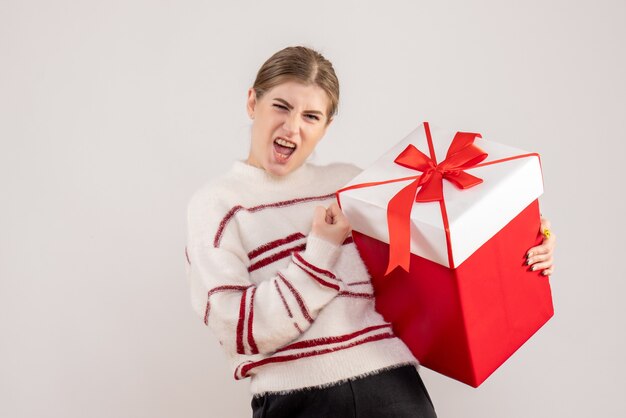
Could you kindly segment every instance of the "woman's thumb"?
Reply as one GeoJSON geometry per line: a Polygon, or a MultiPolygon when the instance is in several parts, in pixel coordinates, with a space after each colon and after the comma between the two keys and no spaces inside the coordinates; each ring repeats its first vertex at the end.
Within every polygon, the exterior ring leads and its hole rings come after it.
{"type": "Polygon", "coordinates": [[[314,212],[314,214],[313,219],[315,223],[322,224],[326,223],[326,210],[327,209],[322,206],[316,206],[314,212]]]}

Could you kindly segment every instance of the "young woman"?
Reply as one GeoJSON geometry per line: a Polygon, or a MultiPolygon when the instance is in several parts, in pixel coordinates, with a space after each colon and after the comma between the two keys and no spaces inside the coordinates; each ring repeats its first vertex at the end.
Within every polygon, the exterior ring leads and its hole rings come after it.
{"type": "MultiPolygon", "coordinates": [[[[374,297],[369,275],[350,236],[350,225],[335,201],[334,192],[360,172],[357,166],[345,162],[318,166],[306,160],[323,137],[336,112],[339,98],[339,84],[331,63],[316,51],[300,46],[284,48],[268,59],[259,70],[253,87],[248,90],[247,111],[252,121],[250,150],[247,160],[235,160],[229,170],[201,187],[190,200],[188,210],[187,270],[194,309],[216,335],[231,361],[235,380],[250,377],[253,417],[436,417],[434,407],[418,372],[418,362],[374,307],[374,297]]],[[[554,235],[530,250],[529,265],[551,274],[554,235]]],[[[549,226],[546,220],[542,220],[542,229],[549,226]]]]}

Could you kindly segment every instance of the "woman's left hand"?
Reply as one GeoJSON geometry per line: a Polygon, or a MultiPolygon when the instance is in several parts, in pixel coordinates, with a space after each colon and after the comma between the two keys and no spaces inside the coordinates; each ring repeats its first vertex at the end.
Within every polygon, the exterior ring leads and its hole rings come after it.
{"type": "Polygon", "coordinates": [[[543,236],[543,240],[540,245],[530,248],[527,254],[527,263],[532,271],[537,271],[542,270],[541,274],[548,276],[552,274],[554,270],[553,259],[553,254],[555,246],[555,242],[556,238],[554,234],[550,229],[551,224],[549,220],[541,216],[541,223],[540,230],[543,236]]]}

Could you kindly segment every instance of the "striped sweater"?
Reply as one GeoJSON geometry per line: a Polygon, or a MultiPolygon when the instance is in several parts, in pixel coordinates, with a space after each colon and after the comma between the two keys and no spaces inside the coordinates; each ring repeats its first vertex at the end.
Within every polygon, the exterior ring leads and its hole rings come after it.
{"type": "Polygon", "coordinates": [[[271,392],[284,393],[313,386],[326,386],[400,365],[419,364],[404,343],[393,334],[391,327],[374,308],[374,296],[369,274],[350,236],[339,246],[310,234],[315,205],[327,206],[335,200],[334,192],[359,173],[360,169],[352,164],[336,163],[323,166],[307,162],[286,176],[278,177],[237,159],[228,171],[199,188],[190,199],[187,210],[188,240],[185,250],[187,275],[193,309],[215,335],[230,359],[235,379],[250,378],[250,391],[256,395],[271,392]]]}

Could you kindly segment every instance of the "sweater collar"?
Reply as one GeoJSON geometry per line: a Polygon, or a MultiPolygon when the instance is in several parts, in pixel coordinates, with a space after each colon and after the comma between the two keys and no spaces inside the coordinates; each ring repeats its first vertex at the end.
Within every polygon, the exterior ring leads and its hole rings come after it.
{"type": "Polygon", "coordinates": [[[244,160],[235,160],[231,168],[231,172],[242,179],[257,184],[272,188],[296,188],[302,186],[311,182],[312,166],[306,161],[299,167],[290,173],[284,176],[277,176],[272,174],[261,168],[249,164],[244,160]]]}

